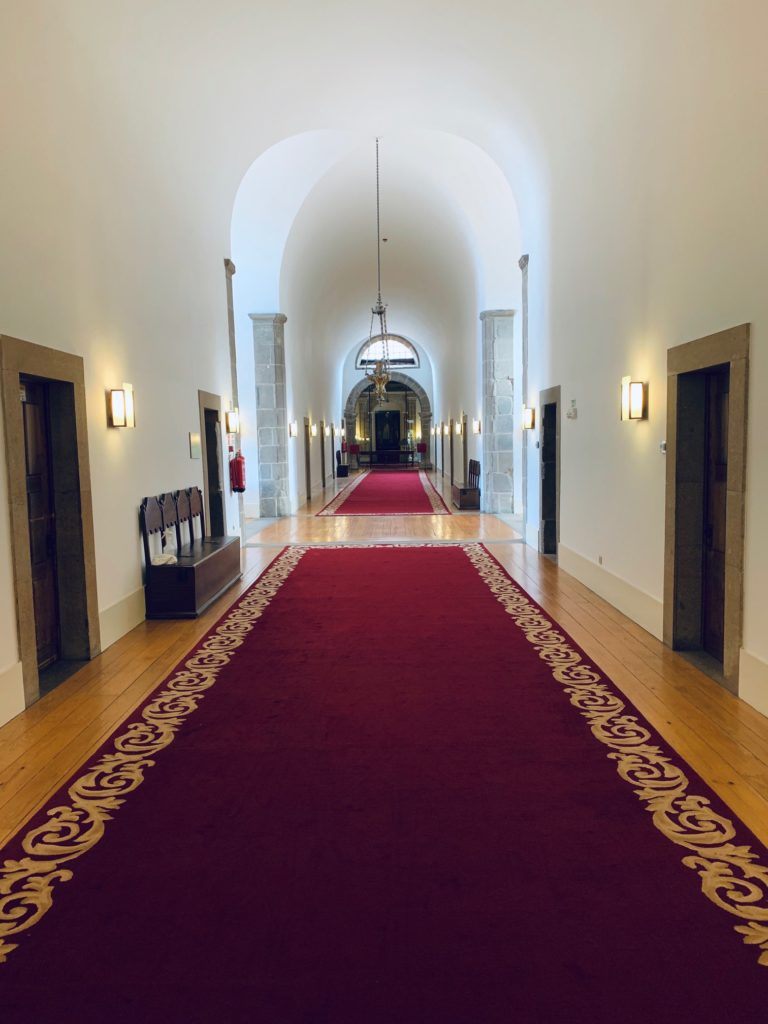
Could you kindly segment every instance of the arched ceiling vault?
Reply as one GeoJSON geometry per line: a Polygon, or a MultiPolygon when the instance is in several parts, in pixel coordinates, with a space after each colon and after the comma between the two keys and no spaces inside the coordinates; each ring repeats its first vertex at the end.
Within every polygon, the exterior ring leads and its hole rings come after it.
{"type": "MultiPolygon", "coordinates": [[[[267,151],[251,167],[238,192],[232,223],[232,254],[238,269],[238,296],[245,312],[299,309],[303,337],[308,323],[323,324],[322,347],[339,361],[367,332],[370,307],[376,296],[376,254],[374,137],[363,133],[318,131],[288,139],[267,151]]],[[[509,183],[489,156],[469,141],[437,130],[385,134],[381,141],[382,219],[383,294],[390,307],[390,329],[416,337],[439,363],[441,338],[448,338],[447,326],[463,322],[467,331],[481,307],[509,305],[515,296],[516,262],[520,250],[518,209],[509,183]]]]}

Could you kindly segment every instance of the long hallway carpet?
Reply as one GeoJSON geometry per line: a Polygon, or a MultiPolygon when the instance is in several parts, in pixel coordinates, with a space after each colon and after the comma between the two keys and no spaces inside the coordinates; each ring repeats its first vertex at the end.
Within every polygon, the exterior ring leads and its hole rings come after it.
{"type": "Polygon", "coordinates": [[[536,1022],[750,1024],[767,1019],[768,955],[767,852],[546,615],[517,587],[480,544],[445,546],[287,549],[199,646],[7,849],[0,873],[0,1016],[4,1024],[68,1022],[271,1024],[510,1024],[536,1022]]]}
{"type": "Polygon", "coordinates": [[[354,480],[316,515],[322,516],[337,515],[365,516],[378,515],[440,515],[451,514],[425,472],[421,471],[376,470],[366,472],[354,480]]]}

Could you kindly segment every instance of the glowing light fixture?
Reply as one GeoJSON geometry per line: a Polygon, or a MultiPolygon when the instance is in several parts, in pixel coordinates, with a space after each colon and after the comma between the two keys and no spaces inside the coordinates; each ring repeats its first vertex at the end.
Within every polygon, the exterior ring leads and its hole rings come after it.
{"type": "Polygon", "coordinates": [[[531,430],[535,428],[535,409],[532,407],[523,406],[523,430],[531,430]]]}
{"type": "Polygon", "coordinates": [[[109,427],[120,427],[135,428],[135,415],[134,394],[132,385],[124,382],[120,388],[108,389],[107,394],[107,418],[109,427]]]}
{"type": "Polygon", "coordinates": [[[225,428],[227,434],[235,434],[239,433],[239,409],[234,408],[225,412],[225,428]]]}
{"type": "Polygon", "coordinates": [[[443,425],[443,435],[448,437],[450,429],[449,424],[445,423],[443,425]]]}
{"type": "Polygon", "coordinates": [[[324,434],[325,432],[325,437],[330,437],[331,433],[331,429],[330,425],[326,425],[325,427],[324,434]]]}
{"type": "Polygon", "coordinates": [[[386,306],[382,299],[381,276],[381,247],[380,200],[379,139],[376,138],[376,217],[377,239],[377,301],[371,309],[371,317],[369,335],[369,345],[373,343],[375,337],[382,342],[381,357],[375,362],[372,370],[366,371],[365,377],[372,384],[377,405],[388,401],[386,388],[391,379],[389,353],[389,344],[390,338],[387,327],[386,306]],[[378,336],[374,331],[374,322],[378,318],[378,336]]]}
{"type": "Polygon", "coordinates": [[[629,375],[621,379],[621,420],[639,420],[646,419],[648,414],[648,386],[646,382],[633,381],[629,375]]]}
{"type": "Polygon", "coordinates": [[[288,429],[289,437],[294,438],[298,437],[298,426],[297,421],[294,420],[289,423],[288,429]]]}
{"type": "Polygon", "coordinates": [[[481,433],[481,423],[480,419],[472,419],[472,430],[473,434],[477,435],[481,433]]]}
{"type": "Polygon", "coordinates": [[[311,437],[317,437],[318,433],[318,428],[316,423],[312,423],[310,426],[310,431],[311,437]]]}

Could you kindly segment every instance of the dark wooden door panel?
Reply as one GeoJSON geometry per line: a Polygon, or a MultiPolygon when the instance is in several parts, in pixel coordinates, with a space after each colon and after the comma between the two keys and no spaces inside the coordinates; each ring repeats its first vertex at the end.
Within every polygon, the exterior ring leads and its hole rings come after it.
{"type": "Polygon", "coordinates": [[[217,410],[206,408],[204,414],[205,436],[205,449],[207,468],[208,500],[210,515],[210,530],[211,536],[223,536],[226,532],[225,528],[224,501],[220,453],[221,447],[221,439],[219,419],[219,414],[217,410]]]}
{"type": "Polygon", "coordinates": [[[545,553],[556,553],[557,549],[557,406],[555,402],[544,405],[542,413],[541,460],[541,517],[542,527],[541,550],[545,553]]]}
{"type": "Polygon", "coordinates": [[[719,661],[723,661],[725,596],[726,504],[727,494],[729,380],[728,368],[707,374],[706,402],[705,467],[705,496],[703,553],[702,624],[702,644],[705,650],[719,661]]]}
{"type": "Polygon", "coordinates": [[[50,450],[50,431],[47,388],[43,381],[22,380],[23,416],[24,425],[26,482],[33,598],[37,646],[38,668],[45,668],[59,658],[59,615],[56,566],[55,521],[50,450]]]}

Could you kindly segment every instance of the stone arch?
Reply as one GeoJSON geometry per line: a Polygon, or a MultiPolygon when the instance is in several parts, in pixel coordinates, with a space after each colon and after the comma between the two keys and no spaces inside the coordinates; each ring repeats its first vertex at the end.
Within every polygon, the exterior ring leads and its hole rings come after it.
{"type": "MultiPolygon", "coordinates": [[[[429,396],[421,384],[408,375],[396,370],[390,370],[390,377],[392,381],[400,383],[410,388],[418,396],[421,411],[420,415],[422,440],[427,446],[425,463],[429,464],[431,460],[430,431],[432,424],[432,410],[429,396]]],[[[364,375],[354,386],[347,397],[343,413],[347,440],[349,442],[354,439],[355,423],[355,411],[358,400],[370,383],[364,375]]]]}

